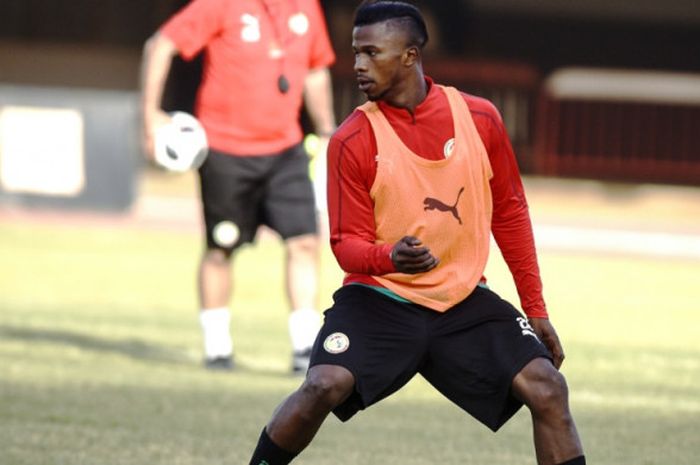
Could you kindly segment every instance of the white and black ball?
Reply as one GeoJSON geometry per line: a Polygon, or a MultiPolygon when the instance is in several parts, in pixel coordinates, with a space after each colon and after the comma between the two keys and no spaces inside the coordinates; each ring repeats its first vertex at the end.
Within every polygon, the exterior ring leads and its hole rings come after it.
{"type": "Polygon", "coordinates": [[[206,133],[200,122],[191,114],[184,112],[171,112],[171,122],[158,128],[155,134],[155,160],[157,164],[168,171],[181,172],[199,168],[208,155],[208,143],[206,133]]]}

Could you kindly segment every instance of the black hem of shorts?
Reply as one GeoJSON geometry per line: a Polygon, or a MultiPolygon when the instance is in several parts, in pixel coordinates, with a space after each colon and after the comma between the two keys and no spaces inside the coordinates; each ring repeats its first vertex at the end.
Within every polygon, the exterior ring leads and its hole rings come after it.
{"type": "Polygon", "coordinates": [[[308,176],[308,157],[301,143],[295,143],[277,152],[254,156],[211,149],[206,161],[198,170],[201,213],[208,250],[222,250],[229,254],[246,244],[255,244],[260,226],[266,226],[277,234],[283,241],[308,234],[319,237],[318,218],[312,184],[308,176]],[[213,239],[213,230],[221,221],[232,221],[239,229],[239,236],[236,243],[221,245],[213,239]]]}
{"type": "Polygon", "coordinates": [[[324,365],[339,366],[348,370],[353,376],[355,381],[354,383],[353,392],[344,402],[332,409],[332,413],[342,422],[346,422],[352,418],[358,412],[367,408],[366,400],[362,398],[361,392],[358,388],[359,379],[360,379],[355,371],[349,367],[341,363],[332,364],[328,363],[319,363],[308,366],[310,369],[316,366],[324,365]],[[357,401],[352,405],[348,404],[348,402],[352,402],[357,401]],[[344,408],[346,405],[348,408],[344,408]]]}
{"type": "MultiPolygon", "coordinates": [[[[314,230],[312,231],[310,230],[306,232],[295,232],[285,236],[276,231],[275,230],[276,235],[277,233],[283,241],[296,238],[307,235],[319,237],[320,235],[317,227],[312,229],[314,230]]],[[[264,225],[268,227],[270,226],[264,225]]]]}
{"type": "MultiPolygon", "coordinates": [[[[494,432],[496,432],[506,423],[523,407],[524,403],[516,398],[512,395],[512,384],[515,377],[519,373],[532,361],[538,358],[544,358],[552,362],[553,362],[552,356],[540,351],[532,351],[518,363],[513,371],[509,376],[510,381],[508,390],[505,393],[505,398],[503,403],[504,407],[500,414],[499,418],[492,424],[486,424],[486,426],[494,432]]],[[[548,352],[546,348],[544,350],[548,352]]]]}

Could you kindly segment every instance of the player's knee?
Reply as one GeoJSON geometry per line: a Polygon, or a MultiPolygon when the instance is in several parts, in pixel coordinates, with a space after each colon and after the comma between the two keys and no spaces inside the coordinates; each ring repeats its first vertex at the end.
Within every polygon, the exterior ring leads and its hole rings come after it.
{"type": "Polygon", "coordinates": [[[568,406],[568,388],[564,377],[558,371],[554,370],[538,382],[532,391],[528,405],[531,411],[535,416],[548,418],[554,421],[567,421],[570,417],[568,406]]]}
{"type": "Polygon", "coordinates": [[[354,386],[354,379],[351,373],[344,368],[333,366],[316,366],[310,370],[304,383],[301,388],[302,395],[315,405],[330,410],[344,401],[350,394],[354,386]]]}
{"type": "Polygon", "coordinates": [[[568,395],[568,388],[565,379],[558,371],[552,370],[539,384],[535,397],[535,405],[539,410],[548,411],[561,411],[567,403],[568,395]]]}
{"type": "Polygon", "coordinates": [[[307,234],[287,239],[286,242],[287,248],[290,254],[315,256],[318,252],[320,244],[319,237],[315,234],[307,234]]]}
{"type": "Polygon", "coordinates": [[[547,362],[543,363],[538,363],[527,366],[516,378],[514,382],[514,390],[516,394],[530,409],[534,415],[568,415],[568,386],[563,375],[547,362]]]}
{"type": "Polygon", "coordinates": [[[230,263],[231,257],[233,253],[233,249],[223,248],[215,248],[209,247],[204,251],[203,261],[208,264],[214,266],[228,266],[230,263]]]}

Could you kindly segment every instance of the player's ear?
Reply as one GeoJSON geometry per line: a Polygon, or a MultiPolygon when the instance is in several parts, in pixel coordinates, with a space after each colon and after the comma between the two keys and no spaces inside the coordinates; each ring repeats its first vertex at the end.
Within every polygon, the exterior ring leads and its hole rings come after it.
{"type": "Polygon", "coordinates": [[[408,47],[405,51],[403,55],[403,62],[405,66],[409,67],[414,65],[420,61],[420,49],[416,46],[413,45],[408,47]]]}

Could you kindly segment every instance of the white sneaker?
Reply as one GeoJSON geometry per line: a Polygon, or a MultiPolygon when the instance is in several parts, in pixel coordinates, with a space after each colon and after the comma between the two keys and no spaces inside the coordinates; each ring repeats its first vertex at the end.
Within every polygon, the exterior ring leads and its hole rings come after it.
{"type": "Polygon", "coordinates": [[[312,349],[308,348],[302,351],[297,351],[293,352],[292,361],[292,371],[294,374],[298,374],[305,375],[309,367],[311,353],[312,349]]]}

